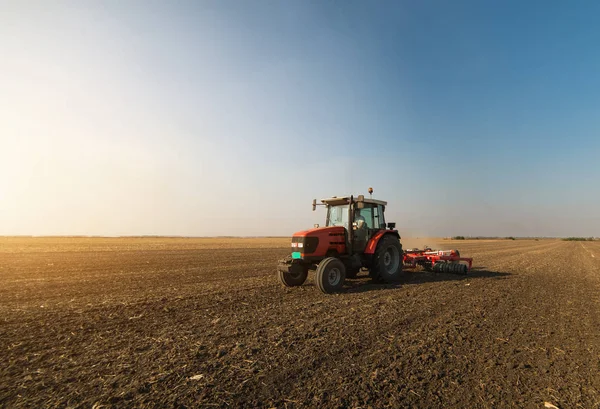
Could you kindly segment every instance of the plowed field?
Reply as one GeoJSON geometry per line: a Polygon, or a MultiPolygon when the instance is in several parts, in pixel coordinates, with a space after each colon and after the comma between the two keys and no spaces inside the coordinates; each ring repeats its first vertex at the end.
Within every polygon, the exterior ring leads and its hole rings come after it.
{"type": "Polygon", "coordinates": [[[150,238],[136,239],[0,238],[0,407],[122,408],[133,407],[199,408],[207,407],[478,408],[543,408],[546,401],[562,408],[600,408],[600,242],[526,241],[484,241],[444,242],[446,248],[458,248],[464,256],[473,257],[475,268],[468,277],[413,271],[398,285],[375,285],[364,276],[348,281],[344,294],[322,295],[312,283],[312,272],[305,286],[291,289],[280,286],[275,274],[276,261],[288,253],[289,239],[196,239],[150,238]]]}

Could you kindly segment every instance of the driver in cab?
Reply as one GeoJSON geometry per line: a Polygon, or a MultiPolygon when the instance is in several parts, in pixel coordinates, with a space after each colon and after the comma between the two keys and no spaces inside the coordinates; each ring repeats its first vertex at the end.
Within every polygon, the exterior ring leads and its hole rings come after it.
{"type": "Polygon", "coordinates": [[[356,209],[354,213],[354,223],[356,223],[356,229],[354,232],[355,242],[356,248],[363,248],[366,246],[368,235],[368,228],[365,217],[361,215],[360,209],[356,209]]]}
{"type": "Polygon", "coordinates": [[[358,229],[361,229],[366,227],[366,219],[361,215],[360,210],[361,209],[356,209],[354,215],[354,222],[358,223],[357,224],[358,229]]]}

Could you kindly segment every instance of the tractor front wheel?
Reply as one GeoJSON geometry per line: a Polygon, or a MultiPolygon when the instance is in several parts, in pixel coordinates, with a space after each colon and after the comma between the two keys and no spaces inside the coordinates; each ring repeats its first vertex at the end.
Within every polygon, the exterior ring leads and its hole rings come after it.
{"type": "Polygon", "coordinates": [[[315,280],[318,288],[324,293],[333,293],[338,292],[342,289],[346,275],[346,268],[342,261],[334,257],[328,257],[321,261],[317,267],[315,280]]]}
{"type": "Polygon", "coordinates": [[[278,272],[279,278],[282,284],[288,287],[300,286],[306,281],[308,274],[308,267],[300,264],[291,264],[287,270],[287,271],[280,269],[278,272]]]}
{"type": "Polygon", "coordinates": [[[387,235],[381,239],[381,240],[377,247],[375,254],[374,253],[373,265],[370,272],[371,277],[376,281],[383,281],[387,283],[393,283],[398,281],[401,277],[403,264],[403,259],[402,247],[397,237],[391,235],[387,235]]]}

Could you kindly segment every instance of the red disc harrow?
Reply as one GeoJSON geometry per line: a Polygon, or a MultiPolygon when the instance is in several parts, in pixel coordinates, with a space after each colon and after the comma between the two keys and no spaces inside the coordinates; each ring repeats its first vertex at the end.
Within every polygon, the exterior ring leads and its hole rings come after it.
{"type": "Polygon", "coordinates": [[[420,266],[427,271],[432,271],[438,273],[451,273],[464,275],[471,271],[472,263],[472,258],[461,257],[458,250],[434,250],[426,246],[424,249],[408,249],[404,251],[404,268],[414,268],[420,266]]]}

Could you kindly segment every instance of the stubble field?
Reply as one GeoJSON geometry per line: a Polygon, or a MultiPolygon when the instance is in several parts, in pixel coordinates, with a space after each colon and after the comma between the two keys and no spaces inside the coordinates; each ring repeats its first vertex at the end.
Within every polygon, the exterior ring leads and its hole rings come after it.
{"type": "Polygon", "coordinates": [[[422,408],[542,408],[547,401],[561,408],[600,408],[600,242],[526,241],[444,241],[446,248],[458,248],[463,256],[474,257],[474,269],[468,277],[418,271],[408,274],[400,285],[375,285],[364,276],[348,281],[344,294],[322,295],[312,283],[313,273],[302,288],[282,288],[274,274],[277,260],[289,252],[289,239],[74,238],[0,238],[0,407],[147,408],[261,407],[422,408]]]}

